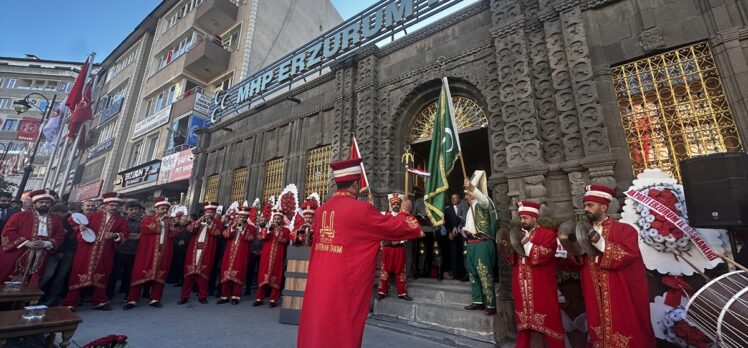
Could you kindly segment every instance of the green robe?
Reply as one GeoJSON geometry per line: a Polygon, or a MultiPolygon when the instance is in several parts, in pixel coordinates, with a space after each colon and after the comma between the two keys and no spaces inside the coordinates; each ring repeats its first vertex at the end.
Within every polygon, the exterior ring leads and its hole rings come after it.
{"type": "Polygon", "coordinates": [[[477,243],[467,243],[466,267],[468,271],[471,288],[472,300],[473,304],[483,304],[488,308],[496,308],[496,303],[494,287],[494,266],[496,258],[496,250],[494,245],[496,216],[486,196],[476,189],[473,194],[475,201],[467,213],[472,215],[475,229],[478,236],[483,235],[490,237],[491,239],[477,243]]]}

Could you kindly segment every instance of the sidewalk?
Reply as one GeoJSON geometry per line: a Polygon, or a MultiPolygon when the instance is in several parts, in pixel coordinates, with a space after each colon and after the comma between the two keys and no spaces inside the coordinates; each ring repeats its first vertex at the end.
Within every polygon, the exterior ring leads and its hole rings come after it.
{"type": "MultiPolygon", "coordinates": [[[[160,309],[148,307],[146,298],[140,301],[138,307],[128,311],[122,311],[123,302],[119,299],[112,304],[115,309],[110,312],[92,310],[88,304],[77,309],[83,321],[75,333],[71,347],[79,347],[97,338],[111,334],[122,334],[128,336],[128,347],[136,348],[147,347],[270,347],[274,348],[295,347],[298,326],[279,324],[278,319],[280,307],[271,309],[266,305],[252,308],[253,296],[243,298],[239,305],[224,304],[216,306],[214,297],[209,297],[209,304],[200,304],[194,295],[186,305],[177,305],[179,289],[167,284],[164,297],[164,307],[160,309]]],[[[367,324],[363,340],[363,347],[378,348],[411,347],[447,347],[430,341],[380,328],[367,324]]]]}

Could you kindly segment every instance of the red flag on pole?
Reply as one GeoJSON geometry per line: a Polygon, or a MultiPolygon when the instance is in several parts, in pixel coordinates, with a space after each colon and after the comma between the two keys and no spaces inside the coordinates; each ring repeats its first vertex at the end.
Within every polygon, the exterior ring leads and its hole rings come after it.
{"type": "MultiPolygon", "coordinates": [[[[353,136],[349,159],[355,159],[362,158],[355,136],[353,136]]],[[[362,161],[361,166],[362,172],[360,181],[361,187],[361,191],[368,190],[369,188],[368,179],[365,172],[365,167],[362,161]]]]}
{"type": "Polygon", "coordinates": [[[82,99],[84,86],[86,80],[88,76],[88,71],[90,63],[88,58],[87,58],[81,69],[67,98],[65,104],[71,111],[74,111],[81,99],[82,99]]]}
{"type": "Polygon", "coordinates": [[[68,138],[75,139],[82,125],[88,120],[92,120],[91,97],[92,82],[86,83],[86,85],[81,98],[72,114],[68,124],[68,138]]]}
{"type": "Polygon", "coordinates": [[[42,121],[39,119],[28,117],[24,117],[20,122],[18,128],[16,136],[16,140],[35,142],[39,134],[40,128],[42,121]]]}

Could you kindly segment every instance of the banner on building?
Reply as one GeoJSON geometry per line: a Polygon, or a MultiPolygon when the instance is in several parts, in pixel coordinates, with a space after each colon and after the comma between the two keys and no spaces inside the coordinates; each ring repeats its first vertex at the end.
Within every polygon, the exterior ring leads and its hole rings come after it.
{"type": "Polygon", "coordinates": [[[89,199],[98,197],[104,180],[98,180],[87,184],[74,187],[70,194],[69,201],[72,202],[79,202],[86,199],[89,199]]]}
{"type": "Polygon", "coordinates": [[[16,140],[23,141],[36,141],[40,131],[41,119],[31,118],[29,117],[25,117],[20,121],[16,135],[16,140]]]}
{"type": "Polygon", "coordinates": [[[162,158],[161,173],[159,183],[162,184],[183,180],[187,180],[190,178],[193,165],[194,156],[192,152],[192,148],[190,148],[162,158]]]}

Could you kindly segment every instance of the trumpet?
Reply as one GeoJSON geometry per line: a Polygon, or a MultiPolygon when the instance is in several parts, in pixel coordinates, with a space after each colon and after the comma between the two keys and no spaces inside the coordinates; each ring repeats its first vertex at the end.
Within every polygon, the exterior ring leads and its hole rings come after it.
{"type": "Polygon", "coordinates": [[[207,218],[207,216],[203,216],[199,221],[202,226],[205,226],[209,224],[210,222],[207,218]]]}
{"type": "Polygon", "coordinates": [[[237,221],[235,225],[235,228],[239,230],[243,229],[245,227],[246,223],[242,221],[237,221]]]}

